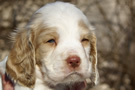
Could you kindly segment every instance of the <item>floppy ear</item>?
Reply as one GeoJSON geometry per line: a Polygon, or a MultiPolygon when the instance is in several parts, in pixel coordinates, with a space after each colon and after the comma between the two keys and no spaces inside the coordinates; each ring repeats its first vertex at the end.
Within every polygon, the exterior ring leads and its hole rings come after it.
{"type": "Polygon", "coordinates": [[[32,35],[30,34],[30,30],[24,29],[20,29],[22,30],[18,30],[17,33],[13,34],[12,37],[14,40],[13,48],[11,49],[8,59],[6,67],[7,73],[11,78],[12,79],[19,84],[30,88],[33,88],[35,83],[35,52],[34,47],[32,43],[32,37],[31,37],[32,35]]]}
{"type": "Polygon", "coordinates": [[[96,85],[97,84],[98,84],[99,79],[98,81],[99,77],[99,76],[97,68],[97,55],[96,42],[96,38],[95,34],[92,34],[90,40],[90,44],[91,42],[90,47],[91,45],[90,56],[90,60],[92,63],[92,74],[90,78],[92,83],[92,86],[96,85]]]}

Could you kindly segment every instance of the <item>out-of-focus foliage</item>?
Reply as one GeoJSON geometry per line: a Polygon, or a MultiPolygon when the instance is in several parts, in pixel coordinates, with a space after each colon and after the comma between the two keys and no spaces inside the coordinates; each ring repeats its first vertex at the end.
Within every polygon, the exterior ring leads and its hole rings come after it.
{"type": "MultiPolygon", "coordinates": [[[[135,69],[134,71],[135,65],[135,0],[60,0],[63,1],[69,2],[73,3],[79,8],[83,11],[88,18],[91,24],[96,28],[95,32],[97,36],[98,59],[98,66],[100,77],[100,84],[97,86],[91,89],[92,90],[134,90],[135,88],[135,69]]],[[[18,27],[22,27],[26,25],[33,13],[42,6],[49,2],[53,2],[57,0],[0,0],[0,60],[2,60],[8,53],[11,47],[10,42],[8,38],[9,33],[18,27]]]]}

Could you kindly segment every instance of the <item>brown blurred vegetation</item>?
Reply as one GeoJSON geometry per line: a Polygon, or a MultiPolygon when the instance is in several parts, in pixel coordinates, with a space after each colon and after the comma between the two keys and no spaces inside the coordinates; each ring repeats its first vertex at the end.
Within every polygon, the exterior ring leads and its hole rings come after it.
{"type": "MultiPolygon", "coordinates": [[[[97,36],[98,59],[98,66],[100,77],[100,84],[97,86],[91,89],[92,90],[135,90],[135,69],[134,71],[135,65],[135,0],[60,0],[62,1],[74,3],[75,5],[83,11],[88,18],[91,24],[96,27],[95,31],[97,36]]],[[[8,35],[11,32],[16,28],[25,26],[34,12],[42,6],[49,2],[53,2],[57,0],[0,0],[0,60],[2,60],[7,54],[8,56],[8,51],[10,50],[11,46],[8,35]]]]}

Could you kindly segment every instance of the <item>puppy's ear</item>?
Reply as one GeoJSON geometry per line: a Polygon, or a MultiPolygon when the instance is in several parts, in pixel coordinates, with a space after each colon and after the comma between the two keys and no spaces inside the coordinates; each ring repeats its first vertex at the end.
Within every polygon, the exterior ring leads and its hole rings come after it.
{"type": "Polygon", "coordinates": [[[21,85],[28,87],[33,88],[35,83],[35,51],[34,47],[32,43],[32,36],[30,32],[30,30],[25,29],[21,29],[16,32],[18,33],[14,33],[12,36],[12,37],[14,41],[13,46],[10,52],[7,63],[6,67],[7,71],[6,71],[9,76],[11,76],[11,80],[12,78],[13,80],[21,85]]]}
{"type": "Polygon", "coordinates": [[[90,50],[91,48],[90,53],[90,60],[92,64],[92,74],[90,78],[93,86],[98,84],[99,78],[99,76],[97,66],[97,55],[96,42],[96,37],[94,33],[91,35],[90,42],[91,43],[90,46],[91,47],[90,50]]]}

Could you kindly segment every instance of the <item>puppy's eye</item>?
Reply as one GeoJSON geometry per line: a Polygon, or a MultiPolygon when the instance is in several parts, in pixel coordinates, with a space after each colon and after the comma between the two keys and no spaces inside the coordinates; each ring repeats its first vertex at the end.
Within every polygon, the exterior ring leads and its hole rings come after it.
{"type": "Polygon", "coordinates": [[[55,43],[57,42],[53,39],[51,39],[46,42],[48,43],[55,43]]]}
{"type": "Polygon", "coordinates": [[[89,39],[84,38],[80,41],[82,42],[89,41],[89,39]]]}

